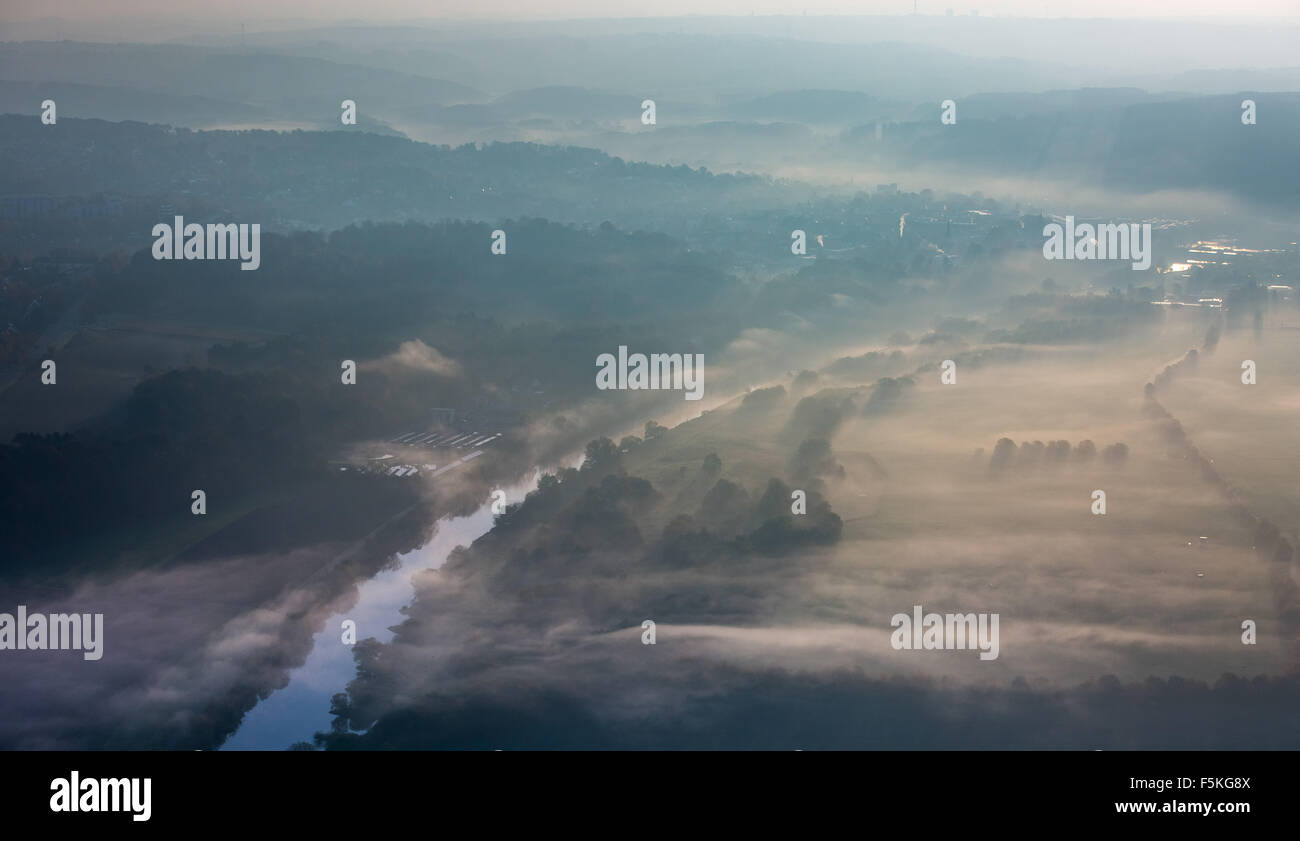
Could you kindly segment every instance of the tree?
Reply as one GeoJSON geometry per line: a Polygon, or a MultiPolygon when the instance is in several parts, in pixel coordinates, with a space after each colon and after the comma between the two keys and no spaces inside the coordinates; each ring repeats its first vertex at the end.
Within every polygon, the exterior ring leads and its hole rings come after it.
{"type": "Polygon", "coordinates": [[[1014,441],[1005,437],[998,440],[996,444],[990,460],[990,470],[997,472],[1009,467],[1015,458],[1017,451],[1017,447],[1014,441]]]}
{"type": "Polygon", "coordinates": [[[1129,449],[1127,445],[1123,443],[1116,443],[1105,448],[1102,452],[1102,460],[1109,464],[1123,464],[1128,456],[1129,449]]]}
{"type": "Polygon", "coordinates": [[[582,471],[598,469],[610,466],[617,461],[619,454],[618,449],[608,437],[602,437],[589,442],[586,447],[584,461],[582,465],[582,471]]]}

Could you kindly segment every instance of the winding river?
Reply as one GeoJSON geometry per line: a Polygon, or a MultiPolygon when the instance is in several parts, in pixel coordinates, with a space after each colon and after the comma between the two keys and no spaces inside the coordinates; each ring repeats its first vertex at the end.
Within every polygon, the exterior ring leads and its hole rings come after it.
{"type": "MultiPolygon", "coordinates": [[[[440,568],[457,545],[469,545],[492,528],[491,500],[466,517],[447,517],[438,521],[432,539],[421,547],[398,556],[398,563],[359,585],[358,602],[346,612],[332,615],[314,638],[306,663],[290,672],[288,685],[263,699],[245,715],[237,731],[220,747],[224,750],[282,750],[297,742],[310,742],[315,732],[328,731],[332,720],[329,711],[332,695],[343,691],[356,674],[351,647],[341,643],[341,624],[346,618],[356,621],[358,639],[372,637],[385,644],[394,637],[389,629],[405,620],[402,610],[413,599],[412,577],[420,571],[440,568]]],[[[674,426],[728,402],[734,395],[688,403],[663,418],[674,426]]],[[[534,488],[544,471],[537,468],[529,479],[506,489],[508,503],[520,502],[534,488]]],[[[569,466],[577,468],[584,460],[581,452],[566,460],[569,466]]]]}
{"type": "MultiPolygon", "coordinates": [[[[393,639],[391,628],[405,620],[401,610],[411,602],[414,595],[412,579],[417,572],[440,567],[458,545],[469,545],[493,527],[492,501],[488,501],[473,513],[463,517],[446,517],[438,521],[432,540],[418,548],[398,556],[398,563],[359,585],[358,601],[350,610],[331,616],[315,638],[305,663],[290,673],[288,685],[263,699],[245,715],[237,731],[222,745],[222,750],[281,750],[296,742],[310,742],[314,732],[330,730],[330,700],[356,676],[351,646],[341,643],[341,624],[346,618],[356,622],[358,639],[372,637],[385,644],[393,639]]],[[[530,480],[505,489],[509,503],[518,502],[534,487],[542,472],[536,471],[530,480]]]]}

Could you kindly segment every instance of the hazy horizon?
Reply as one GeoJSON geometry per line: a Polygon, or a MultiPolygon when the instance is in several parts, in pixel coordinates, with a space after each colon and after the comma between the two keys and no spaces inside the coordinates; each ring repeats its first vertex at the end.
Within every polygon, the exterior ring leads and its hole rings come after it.
{"type": "Polygon", "coordinates": [[[173,18],[189,15],[199,18],[219,18],[237,14],[242,20],[288,19],[341,21],[416,20],[495,20],[637,18],[733,16],[840,16],[971,15],[990,17],[1086,19],[1191,18],[1296,18],[1300,12],[1290,0],[1243,0],[1227,12],[1218,0],[1093,0],[1080,4],[1051,0],[927,0],[807,0],[798,3],[766,2],[762,0],[661,0],[650,9],[629,0],[562,0],[544,5],[524,0],[455,0],[436,2],[421,0],[376,0],[366,5],[364,18],[358,16],[354,4],[346,0],[228,0],[218,7],[195,0],[112,0],[108,3],[91,0],[15,0],[0,16],[9,20],[56,18],[77,20],[161,14],[173,18]]]}

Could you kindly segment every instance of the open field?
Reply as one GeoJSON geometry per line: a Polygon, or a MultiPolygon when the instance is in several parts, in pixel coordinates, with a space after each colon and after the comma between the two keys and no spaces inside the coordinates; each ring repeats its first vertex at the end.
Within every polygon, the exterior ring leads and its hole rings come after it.
{"type": "MultiPolygon", "coordinates": [[[[1069,685],[1111,673],[1124,679],[1174,675],[1212,680],[1223,674],[1281,673],[1286,668],[1267,567],[1252,552],[1252,525],[1167,435],[1166,420],[1150,414],[1142,387],[1164,364],[1184,353],[1196,334],[1173,329],[1145,344],[1111,352],[1043,350],[1038,361],[959,370],[957,385],[940,385],[938,372],[921,377],[885,412],[860,413],[872,389],[840,389],[842,396],[856,393],[859,410],[839,425],[830,442],[845,477],[825,479],[825,494],[845,525],[839,544],[799,556],[755,623],[770,629],[783,628],[805,662],[867,670],[871,674],[917,673],[1002,683],[1016,677],[1069,685]],[[890,618],[919,604],[938,613],[1000,613],[1002,649],[997,661],[981,662],[973,651],[921,653],[890,649],[890,618]],[[1072,449],[1060,464],[1020,450],[1001,471],[990,468],[994,446],[1004,436],[1018,443],[1068,441],[1072,449]],[[1129,449],[1121,464],[1080,457],[1077,446],[1088,439],[1100,450],[1122,441],[1129,449]],[[1242,645],[1240,624],[1247,618],[1259,624],[1259,645],[1242,645]],[[1106,515],[1092,514],[1093,490],[1107,493],[1106,515]]],[[[673,430],[671,456],[656,457],[657,443],[649,443],[629,456],[628,470],[670,489],[709,452],[719,454],[724,477],[750,487],[784,471],[797,444],[786,428],[794,397],[765,413],[739,408],[739,401],[673,430]]],[[[1268,467],[1278,486],[1286,483],[1285,461],[1268,467]]],[[[1275,447],[1291,431],[1281,426],[1271,433],[1275,447]]],[[[745,659],[739,648],[720,656],[745,659]]]]}
{"type": "Polygon", "coordinates": [[[1268,330],[1258,339],[1247,331],[1226,335],[1213,355],[1202,356],[1195,371],[1179,376],[1159,399],[1180,422],[1187,435],[1237,491],[1252,512],[1271,521],[1295,544],[1300,533],[1300,428],[1295,421],[1300,405],[1300,330],[1268,330]],[[1241,383],[1243,360],[1256,362],[1257,377],[1254,386],[1241,383]]]}

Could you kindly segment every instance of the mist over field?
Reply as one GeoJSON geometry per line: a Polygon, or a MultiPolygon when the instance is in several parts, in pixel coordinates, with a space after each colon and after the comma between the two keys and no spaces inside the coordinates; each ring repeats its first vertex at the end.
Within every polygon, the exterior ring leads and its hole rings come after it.
{"type": "Polygon", "coordinates": [[[1300,748],[1300,479],[1295,413],[1300,409],[1300,99],[1299,22],[1261,1],[1198,19],[1153,3],[1145,14],[1080,19],[1023,17],[1024,9],[809,14],[550,14],[424,19],[402,7],[220,19],[195,8],[18,9],[0,21],[0,535],[0,748],[379,749],[1300,748]],[[52,636],[59,616],[103,617],[100,657],[82,657],[90,638],[52,636]]]}

